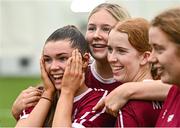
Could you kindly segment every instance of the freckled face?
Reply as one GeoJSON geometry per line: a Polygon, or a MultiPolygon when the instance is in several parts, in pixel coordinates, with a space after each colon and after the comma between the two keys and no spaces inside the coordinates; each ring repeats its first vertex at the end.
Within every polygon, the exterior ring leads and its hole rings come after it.
{"type": "Polygon", "coordinates": [[[133,80],[138,73],[140,69],[140,55],[138,51],[131,45],[128,39],[128,35],[126,33],[122,33],[114,30],[112,30],[109,35],[108,46],[108,60],[112,69],[113,75],[113,76],[117,81],[126,82],[133,81],[133,80]]]}
{"type": "Polygon", "coordinates": [[[70,46],[70,41],[66,40],[61,40],[57,41],[51,41],[46,43],[43,50],[43,58],[45,62],[45,68],[51,80],[55,86],[56,89],[60,90],[60,88],[63,76],[66,66],[66,65],[68,58],[72,56],[72,51],[75,49],[70,46]]]}

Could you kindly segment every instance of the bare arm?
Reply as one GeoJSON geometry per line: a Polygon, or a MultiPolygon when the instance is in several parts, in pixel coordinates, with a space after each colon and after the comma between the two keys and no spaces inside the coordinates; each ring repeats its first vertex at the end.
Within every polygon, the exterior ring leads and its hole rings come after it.
{"type": "Polygon", "coordinates": [[[127,102],[127,101],[131,99],[146,100],[156,100],[163,101],[166,97],[171,86],[171,85],[166,84],[162,83],[159,79],[159,81],[137,82],[129,82],[122,85],[121,85],[112,91],[105,99],[105,100],[96,105],[94,109],[96,109],[95,110],[100,108],[104,105],[105,105],[107,109],[106,111],[111,114],[115,116],[117,115],[118,110],[124,106],[127,102]]]}
{"type": "Polygon", "coordinates": [[[12,106],[12,114],[15,119],[18,120],[20,115],[21,114],[23,110],[29,107],[35,106],[38,102],[41,96],[43,91],[35,87],[30,87],[26,89],[21,92],[14,102],[12,106]]]}
{"type": "Polygon", "coordinates": [[[53,123],[53,127],[71,127],[72,125],[72,113],[73,103],[74,97],[77,91],[80,87],[82,82],[82,74],[83,76],[82,69],[82,59],[80,53],[79,54],[77,50],[75,51],[73,51],[72,56],[73,57],[68,60],[67,64],[63,78],[61,86],[61,92],[60,97],[58,101],[54,117],[53,123]]]}
{"type": "Polygon", "coordinates": [[[51,106],[51,102],[53,99],[53,95],[55,91],[55,87],[54,86],[50,80],[44,68],[44,65],[41,59],[41,73],[44,84],[44,87],[45,91],[43,92],[42,97],[29,115],[26,119],[21,119],[17,122],[16,127],[39,127],[43,126],[45,120],[47,116],[49,110],[51,106]],[[36,118],[39,117],[41,118],[36,118]],[[44,97],[46,98],[43,98],[44,97]],[[47,100],[48,99],[50,100],[47,100]]]}
{"type": "MultiPolygon", "coordinates": [[[[123,91],[128,91],[128,95],[130,95],[126,98],[128,99],[132,99],[145,100],[154,100],[163,101],[165,100],[170,88],[173,85],[166,84],[159,80],[157,80],[155,81],[139,82],[125,83],[124,88],[125,86],[125,90],[123,91]]],[[[120,85],[119,87],[121,87],[120,85]]]]}
{"type": "MultiPolygon", "coordinates": [[[[25,119],[21,119],[17,122],[16,127],[38,127],[43,126],[45,120],[51,105],[51,102],[45,99],[41,98],[38,103],[27,118],[25,119]],[[39,117],[41,118],[36,118],[39,117]]],[[[52,98],[51,94],[45,91],[42,96],[48,98],[48,99],[52,99],[51,96],[52,98]]]]}

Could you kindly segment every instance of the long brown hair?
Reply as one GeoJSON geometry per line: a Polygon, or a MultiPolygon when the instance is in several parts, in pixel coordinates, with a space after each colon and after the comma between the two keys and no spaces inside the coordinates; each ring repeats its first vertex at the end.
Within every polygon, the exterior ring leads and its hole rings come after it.
{"type": "MultiPolygon", "coordinates": [[[[65,40],[69,40],[70,42],[71,47],[73,48],[77,48],[81,54],[81,55],[85,55],[84,54],[89,52],[88,45],[87,41],[86,41],[84,36],[75,26],[71,25],[68,25],[63,27],[59,29],[58,29],[51,34],[48,38],[45,43],[45,45],[50,42],[52,41],[65,40]]],[[[53,102],[46,118],[45,123],[44,121],[44,126],[48,127],[52,126],[52,123],[56,107],[58,99],[59,99],[59,91],[58,89],[55,93],[54,97],[53,98],[53,102]]]]}
{"type": "Polygon", "coordinates": [[[169,39],[170,40],[180,45],[180,5],[179,7],[170,9],[165,11],[158,15],[152,20],[151,24],[152,26],[160,28],[165,34],[166,32],[166,34],[169,39]]]}

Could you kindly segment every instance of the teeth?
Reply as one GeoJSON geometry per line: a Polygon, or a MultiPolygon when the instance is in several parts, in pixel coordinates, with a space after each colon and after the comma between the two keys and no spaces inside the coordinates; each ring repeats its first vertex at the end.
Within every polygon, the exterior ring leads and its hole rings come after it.
{"type": "Polygon", "coordinates": [[[123,69],[123,66],[119,66],[121,67],[112,67],[113,70],[119,70],[123,69]]]}
{"type": "Polygon", "coordinates": [[[91,45],[95,48],[104,48],[108,46],[105,44],[93,44],[91,45]]]}
{"type": "Polygon", "coordinates": [[[55,79],[59,79],[63,76],[61,75],[53,75],[53,78],[55,79]]]}

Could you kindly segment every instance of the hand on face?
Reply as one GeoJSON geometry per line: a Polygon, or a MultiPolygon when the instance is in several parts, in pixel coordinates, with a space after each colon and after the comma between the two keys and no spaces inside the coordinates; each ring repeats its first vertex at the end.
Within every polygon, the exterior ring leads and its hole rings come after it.
{"type": "Polygon", "coordinates": [[[72,93],[74,95],[81,86],[82,85],[83,77],[82,63],[82,59],[81,55],[78,51],[77,49],[72,52],[72,57],[71,57],[68,59],[64,74],[62,81],[61,89],[61,93],[63,91],[70,93],[72,93]]]}
{"type": "Polygon", "coordinates": [[[55,87],[49,77],[45,69],[45,67],[43,59],[41,58],[40,62],[41,72],[41,77],[43,81],[45,91],[47,91],[51,93],[52,95],[55,91],[55,87]]]}

